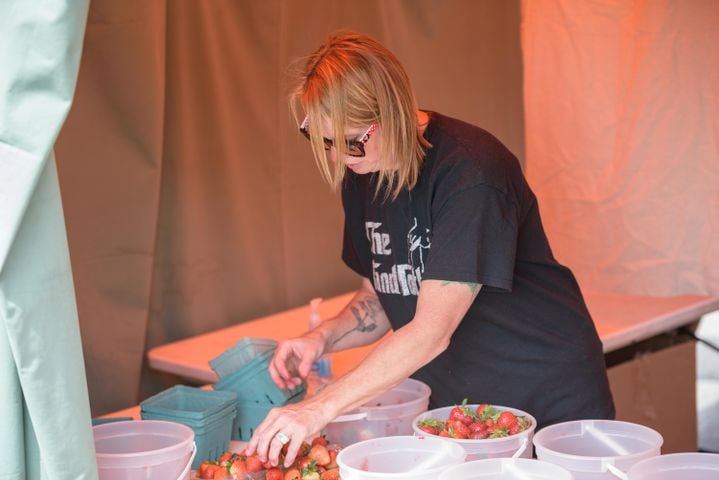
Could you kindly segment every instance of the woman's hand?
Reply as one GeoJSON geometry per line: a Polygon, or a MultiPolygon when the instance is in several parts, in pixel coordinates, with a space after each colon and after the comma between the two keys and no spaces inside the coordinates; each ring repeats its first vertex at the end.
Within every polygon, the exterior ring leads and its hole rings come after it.
{"type": "Polygon", "coordinates": [[[325,350],[325,341],[322,335],[316,331],[311,331],[302,336],[282,341],[278,345],[268,370],[275,384],[282,389],[289,389],[297,387],[310,373],[313,363],[319,359],[325,350]]]}
{"type": "Polygon", "coordinates": [[[332,420],[333,416],[317,403],[310,400],[275,408],[270,411],[263,422],[257,427],[245,451],[248,456],[256,452],[262,462],[269,461],[275,467],[278,463],[280,453],[285,443],[289,443],[284,460],[284,466],[288,467],[292,465],[303,442],[308,438],[316,434],[328,423],[332,420]]]}

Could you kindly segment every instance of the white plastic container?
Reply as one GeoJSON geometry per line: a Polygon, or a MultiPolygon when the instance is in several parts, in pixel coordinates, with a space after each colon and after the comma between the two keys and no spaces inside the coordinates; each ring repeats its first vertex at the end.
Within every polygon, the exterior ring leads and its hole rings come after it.
{"type": "Polygon", "coordinates": [[[546,462],[524,458],[496,458],[471,461],[448,468],[439,476],[438,480],[573,480],[572,474],[562,467],[546,462]]]}
{"type": "MultiPolygon", "coordinates": [[[[524,411],[504,406],[492,405],[495,409],[512,412],[515,416],[526,416],[531,422],[530,427],[523,431],[513,435],[492,439],[449,439],[463,447],[467,453],[467,461],[497,458],[515,457],[532,458],[532,440],[537,423],[535,418],[524,411]]],[[[428,418],[446,420],[454,406],[450,406],[427,411],[419,415],[413,420],[412,424],[415,435],[429,435],[418,427],[418,423],[428,418]]],[[[479,405],[475,404],[466,406],[475,411],[479,405]]]]}
{"type": "Polygon", "coordinates": [[[100,480],[146,480],[151,479],[184,480],[189,478],[191,465],[195,455],[194,433],[192,429],[179,423],[155,420],[144,420],[107,423],[93,427],[93,434],[100,480]]]}
{"type": "Polygon", "coordinates": [[[332,442],[344,447],[367,439],[392,436],[409,435],[413,434],[412,421],[415,416],[427,409],[431,388],[422,382],[414,379],[406,379],[394,388],[368,402],[357,410],[336,418],[326,426],[323,432],[332,442]]]}
{"type": "Polygon", "coordinates": [[[461,464],[467,455],[459,445],[439,437],[396,436],[371,439],[351,445],[341,450],[336,458],[342,480],[410,479],[415,480],[436,480],[441,472],[451,466],[461,464]]]}
{"type": "Polygon", "coordinates": [[[630,469],[633,465],[642,460],[659,455],[663,439],[659,433],[647,427],[633,423],[610,420],[581,420],[560,423],[543,428],[533,437],[537,458],[563,467],[570,471],[577,480],[615,480],[630,469]]]}
{"type": "Polygon", "coordinates": [[[701,453],[677,453],[658,456],[643,460],[631,467],[627,475],[628,480],[700,480],[719,479],[719,454],[701,453]]]}

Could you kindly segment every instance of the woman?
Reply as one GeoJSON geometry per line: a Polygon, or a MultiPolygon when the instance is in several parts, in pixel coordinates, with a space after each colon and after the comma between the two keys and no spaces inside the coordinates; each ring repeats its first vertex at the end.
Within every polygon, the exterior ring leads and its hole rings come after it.
{"type": "Polygon", "coordinates": [[[359,33],[341,32],[330,37],[308,60],[291,102],[295,113],[301,108],[306,116],[299,129],[310,141],[317,165],[328,182],[342,191],[345,220],[343,261],[364,278],[351,303],[338,315],[303,336],[280,343],[269,368],[273,379],[282,388],[298,385],[321,354],[368,344],[381,338],[391,328],[394,334],[382,339],[360,365],[307,400],[272,410],[256,430],[247,448],[276,465],[282,445],[289,442],[285,465],[292,463],[303,439],[320,431],[330,420],[386,391],[410,375],[428,384],[432,388],[431,407],[454,405],[466,397],[473,403],[491,403],[519,408],[536,416],[539,426],[579,418],[613,418],[614,408],[605,370],[602,346],[573,274],[554,259],[542,227],[536,199],[525,180],[516,158],[495,138],[482,129],[442,115],[417,109],[408,77],[396,57],[377,41],[359,33]]]}

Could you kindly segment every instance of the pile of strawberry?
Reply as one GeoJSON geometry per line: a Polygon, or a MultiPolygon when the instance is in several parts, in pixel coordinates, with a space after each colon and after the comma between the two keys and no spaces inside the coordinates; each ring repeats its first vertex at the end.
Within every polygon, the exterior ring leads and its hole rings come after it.
{"type": "MultiPolygon", "coordinates": [[[[293,465],[289,468],[274,467],[268,462],[263,462],[255,455],[248,455],[226,452],[221,455],[217,461],[206,460],[201,463],[196,473],[197,479],[255,480],[334,480],[339,479],[339,470],[336,459],[339,448],[329,444],[328,440],[323,435],[312,440],[311,444],[304,442],[293,465]]],[[[288,445],[285,445],[279,459],[279,465],[283,465],[288,445]]]]}
{"type": "Polygon", "coordinates": [[[467,398],[461,404],[452,409],[447,420],[434,419],[430,418],[418,422],[418,428],[429,434],[459,439],[491,439],[505,437],[519,433],[530,427],[531,423],[530,419],[524,416],[518,416],[509,411],[501,411],[489,404],[481,404],[474,410],[467,406],[467,398]]]}

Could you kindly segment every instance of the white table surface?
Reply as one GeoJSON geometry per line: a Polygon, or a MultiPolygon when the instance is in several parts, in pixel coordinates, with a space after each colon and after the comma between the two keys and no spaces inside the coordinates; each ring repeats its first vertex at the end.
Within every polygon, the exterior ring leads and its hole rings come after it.
{"type": "MultiPolygon", "coordinates": [[[[596,292],[584,292],[585,299],[596,325],[606,353],[694,322],[707,313],[719,310],[719,299],[700,295],[686,295],[666,297],[643,296],[596,292]]],[[[282,339],[300,335],[307,330],[310,306],[303,306],[222,329],[153,348],[147,353],[150,367],[157,370],[178,375],[189,380],[206,383],[215,383],[218,379],[207,362],[246,336],[282,339]]],[[[367,346],[348,351],[332,354],[333,375],[339,376],[350,370],[365,356],[372,346],[367,346]]],[[[339,312],[347,303],[355,292],[324,300],[320,306],[321,318],[328,318],[339,312]]]]}

